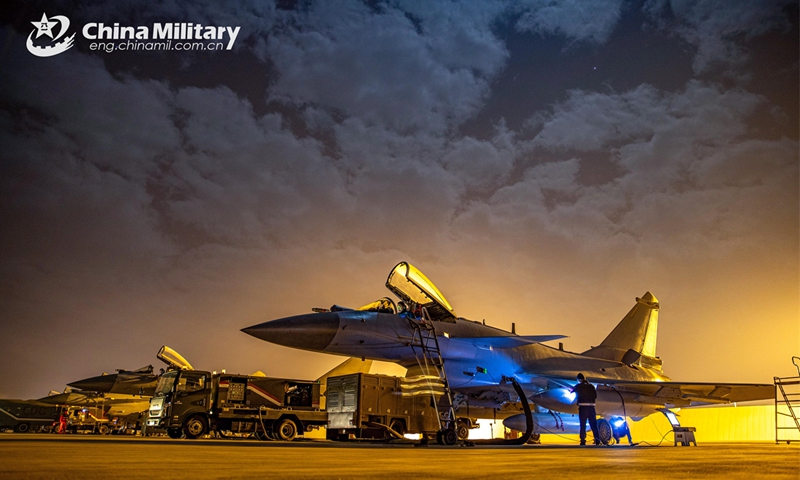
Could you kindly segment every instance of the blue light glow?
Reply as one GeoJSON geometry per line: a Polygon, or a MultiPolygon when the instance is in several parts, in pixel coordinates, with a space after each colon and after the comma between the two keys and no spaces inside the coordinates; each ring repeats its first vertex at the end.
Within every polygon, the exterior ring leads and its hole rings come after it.
{"type": "Polygon", "coordinates": [[[573,403],[576,399],[576,393],[571,391],[567,389],[563,389],[564,391],[563,398],[569,403],[573,403]]]}

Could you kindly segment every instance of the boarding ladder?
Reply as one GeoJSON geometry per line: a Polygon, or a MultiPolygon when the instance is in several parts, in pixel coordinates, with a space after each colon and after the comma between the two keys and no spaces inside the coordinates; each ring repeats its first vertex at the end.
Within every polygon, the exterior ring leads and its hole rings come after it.
{"type": "Polygon", "coordinates": [[[800,441],[800,408],[800,367],[797,362],[800,361],[800,357],[793,357],[792,361],[798,370],[798,377],[774,377],[775,393],[775,416],[776,444],[784,441],[788,444],[792,441],[800,441]]]}
{"type": "Polygon", "coordinates": [[[427,309],[423,306],[421,319],[409,318],[413,330],[412,335],[411,347],[424,374],[435,370],[443,386],[443,406],[438,403],[432,387],[431,391],[440,431],[446,428],[456,429],[456,417],[451,391],[444,366],[444,360],[442,356],[436,331],[435,324],[431,319],[427,309]],[[415,348],[419,347],[419,354],[415,348]]]}

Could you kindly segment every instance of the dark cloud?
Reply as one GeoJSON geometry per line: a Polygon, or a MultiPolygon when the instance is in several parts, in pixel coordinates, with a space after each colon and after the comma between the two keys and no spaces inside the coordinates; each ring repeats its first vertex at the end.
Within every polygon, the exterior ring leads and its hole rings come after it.
{"type": "Polygon", "coordinates": [[[270,101],[313,105],[399,130],[442,131],[461,122],[473,114],[488,91],[488,81],[503,65],[506,56],[504,48],[490,32],[488,19],[481,24],[468,14],[476,9],[412,8],[409,13],[388,7],[375,11],[362,4],[350,2],[324,2],[297,14],[294,24],[269,39],[266,52],[278,71],[278,77],[271,89],[270,101]],[[416,25],[407,15],[418,18],[416,25]]]}
{"type": "Polygon", "coordinates": [[[716,0],[685,1],[649,0],[645,3],[644,10],[652,14],[656,21],[666,25],[675,33],[697,48],[693,65],[695,73],[704,73],[716,63],[726,67],[743,65],[749,60],[747,52],[737,40],[737,36],[747,39],[764,34],[772,30],[786,31],[790,30],[790,21],[787,15],[786,7],[796,6],[796,2],[784,0],[772,0],[760,2],[756,5],[746,0],[740,0],[725,2],[724,7],[716,0]],[[665,13],[677,20],[678,26],[662,18],[665,13]]]}
{"type": "Polygon", "coordinates": [[[564,0],[555,2],[546,0],[524,0],[516,3],[522,13],[516,24],[516,28],[521,31],[531,31],[542,34],[560,34],[577,41],[586,41],[596,43],[604,43],[608,38],[620,19],[623,0],[607,0],[591,2],[583,2],[576,0],[564,0]]]}

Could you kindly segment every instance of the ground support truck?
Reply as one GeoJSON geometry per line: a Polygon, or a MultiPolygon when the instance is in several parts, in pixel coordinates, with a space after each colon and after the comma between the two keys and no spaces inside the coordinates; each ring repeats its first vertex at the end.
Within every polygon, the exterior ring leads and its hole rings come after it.
{"type": "MultiPolygon", "coordinates": [[[[327,381],[326,400],[326,410],[328,415],[327,438],[333,440],[404,438],[405,434],[420,434],[424,442],[434,438],[441,443],[445,443],[440,436],[444,425],[437,416],[444,416],[445,411],[434,406],[434,399],[441,397],[441,392],[437,395],[431,395],[434,390],[426,381],[415,381],[405,378],[376,374],[355,373],[336,377],[329,377],[327,381]]],[[[458,417],[455,433],[457,437],[446,444],[453,444],[458,439],[463,440],[467,438],[469,429],[477,426],[476,419],[458,417]]]]}
{"type": "Polygon", "coordinates": [[[108,418],[104,416],[103,408],[99,406],[93,407],[75,407],[63,406],[62,410],[67,417],[67,423],[65,431],[60,433],[92,433],[104,435],[111,433],[111,426],[108,418]]]}
{"type": "Polygon", "coordinates": [[[57,406],[33,400],[9,399],[0,399],[0,430],[11,429],[18,433],[44,431],[51,431],[55,420],[58,419],[60,408],[57,406]]]}
{"type": "Polygon", "coordinates": [[[208,433],[215,433],[221,435],[249,433],[260,439],[293,440],[305,432],[327,425],[327,414],[319,409],[320,386],[318,382],[198,371],[194,370],[173,370],[165,373],[160,377],[155,393],[151,400],[146,424],[147,430],[164,429],[171,438],[197,438],[208,433]]]}

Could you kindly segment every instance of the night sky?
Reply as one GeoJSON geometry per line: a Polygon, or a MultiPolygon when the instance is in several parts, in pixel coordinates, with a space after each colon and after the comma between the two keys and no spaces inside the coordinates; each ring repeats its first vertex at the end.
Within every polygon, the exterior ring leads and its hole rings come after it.
{"type": "Polygon", "coordinates": [[[666,374],[679,381],[764,382],[795,373],[790,356],[800,354],[800,272],[798,149],[798,2],[737,0],[557,1],[300,1],[276,2],[4,2],[0,16],[0,397],[34,398],[87,376],[161,363],[154,357],[161,344],[173,347],[198,368],[315,379],[342,359],[270,345],[238,331],[257,323],[336,304],[357,307],[387,294],[385,279],[396,262],[408,260],[435,282],[459,315],[523,334],[565,334],[565,349],[579,352],[598,344],[648,289],[661,301],[658,349],[666,374]],[[241,27],[231,51],[93,51],[81,28],[89,22],[135,26],[166,22],[241,27]],[[69,17],[75,47],[46,59],[30,54],[25,43],[44,15],[69,17]]]}

